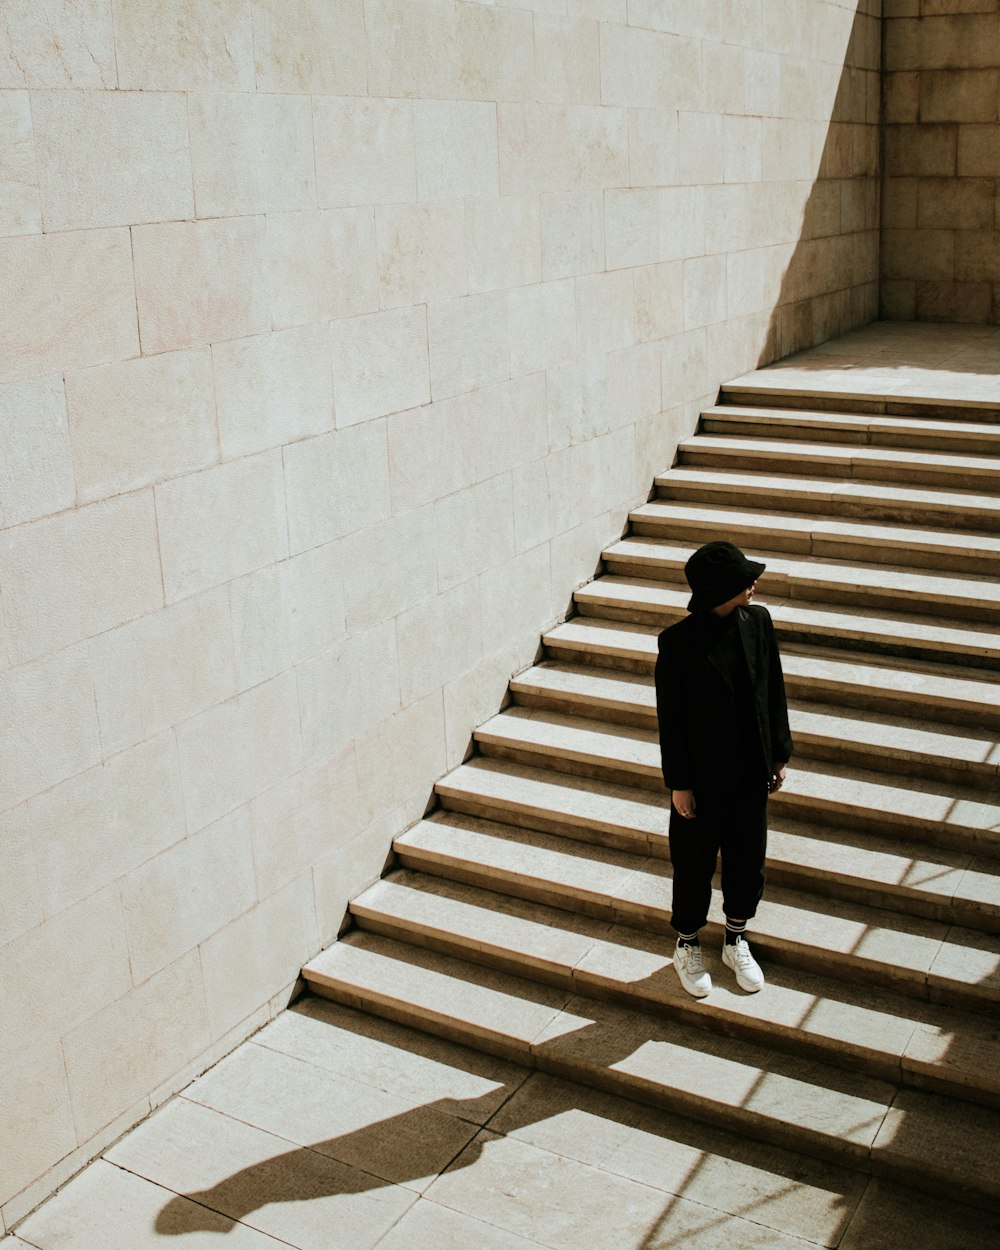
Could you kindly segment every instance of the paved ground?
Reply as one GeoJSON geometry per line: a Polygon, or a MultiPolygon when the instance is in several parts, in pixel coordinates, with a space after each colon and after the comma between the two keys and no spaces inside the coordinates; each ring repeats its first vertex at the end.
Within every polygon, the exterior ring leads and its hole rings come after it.
{"type": "Polygon", "coordinates": [[[960,1209],[839,1167],[796,1156],[543,1075],[311,998],[287,1012],[117,1144],[0,1244],[4,1250],[145,1250],[173,1243],[180,1249],[278,1250],[281,1245],[307,1250],[548,1250],[802,1250],[819,1245],[851,1250],[992,1249],[1000,1236],[1000,1218],[960,1209]]]}

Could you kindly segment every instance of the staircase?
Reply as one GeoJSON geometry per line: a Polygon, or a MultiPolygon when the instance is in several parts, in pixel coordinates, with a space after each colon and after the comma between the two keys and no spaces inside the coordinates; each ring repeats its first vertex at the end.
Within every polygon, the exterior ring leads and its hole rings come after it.
{"type": "Polygon", "coordinates": [[[576,615],[544,636],[544,660],[511,682],[509,706],[475,733],[477,754],[437,784],[438,809],[396,840],[393,869],[351,904],[354,929],[303,970],[314,992],[542,1069],[785,1147],[993,1209],[1000,1208],[1000,592],[1000,411],[927,404],[893,416],[889,402],[853,403],[822,394],[776,396],[762,387],[728,388],[631,520],[629,534],[604,554],[604,575],[576,592],[576,615]],[[666,797],[660,777],[652,677],[658,631],[685,614],[684,561],[697,545],[724,536],[768,563],[757,598],[770,608],[781,640],[796,750],[785,788],[771,800],[768,890],[751,935],[769,982],[763,993],[743,995],[717,956],[723,924],[717,898],[705,949],[716,988],[706,1001],[684,995],[673,970],[666,797]]]}

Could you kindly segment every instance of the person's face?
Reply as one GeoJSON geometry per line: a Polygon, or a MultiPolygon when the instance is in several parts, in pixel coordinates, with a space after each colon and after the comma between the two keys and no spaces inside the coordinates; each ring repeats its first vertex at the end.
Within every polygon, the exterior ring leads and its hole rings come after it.
{"type": "Polygon", "coordinates": [[[758,584],[755,580],[750,586],[726,602],[712,609],[713,613],[720,616],[727,616],[738,607],[749,605],[753,598],[758,584]]]}

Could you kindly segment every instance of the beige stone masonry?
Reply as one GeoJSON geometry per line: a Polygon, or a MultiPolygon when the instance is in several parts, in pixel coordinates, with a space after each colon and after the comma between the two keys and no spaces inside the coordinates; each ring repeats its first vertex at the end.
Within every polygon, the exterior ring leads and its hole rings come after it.
{"type": "MultiPolygon", "coordinates": [[[[436,776],[463,759],[470,738],[625,524],[723,379],[870,318],[877,269],[873,110],[878,25],[867,3],[681,5],[661,0],[530,0],[490,4],[451,0],[10,0],[0,14],[0,725],[0,826],[5,865],[0,943],[3,966],[48,968],[79,925],[89,933],[43,1004],[4,1003],[18,1023],[19,1107],[0,1184],[0,1226],[5,1232],[92,1155],[281,1006],[302,963],[339,931],[348,900],[378,876],[395,832],[423,815],[436,776]],[[213,872],[221,879],[184,895],[183,883],[213,872]]],[[[988,232],[989,145],[971,132],[953,145],[977,190],[961,198],[969,231],[988,232]]],[[[128,1209],[150,1213],[155,1201],[143,1183],[121,1189],[128,1209]]],[[[958,105],[943,76],[927,96],[950,119],[958,105]]],[[[930,192],[920,185],[920,229],[941,231],[930,192]]],[[[971,274],[978,254],[954,245],[954,262],[971,274]]],[[[973,126],[986,128],[983,76],[973,126]]],[[[990,280],[967,278],[982,303],[990,280]]]]}

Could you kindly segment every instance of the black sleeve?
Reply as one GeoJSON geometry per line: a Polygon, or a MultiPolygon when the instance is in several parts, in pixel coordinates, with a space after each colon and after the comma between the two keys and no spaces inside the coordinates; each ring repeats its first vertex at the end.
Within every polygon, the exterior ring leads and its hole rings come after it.
{"type": "Polygon", "coordinates": [[[769,614],[766,614],[766,625],[768,649],[768,709],[772,755],[771,765],[776,766],[786,763],[793,754],[793,743],[790,731],[786,696],[781,663],[774,627],[769,614]]]}
{"type": "Polygon", "coordinates": [[[693,789],[693,780],[686,729],[686,702],[684,686],[680,676],[682,668],[672,641],[665,635],[661,635],[655,670],[656,699],[662,771],[666,787],[670,790],[693,789]]]}

